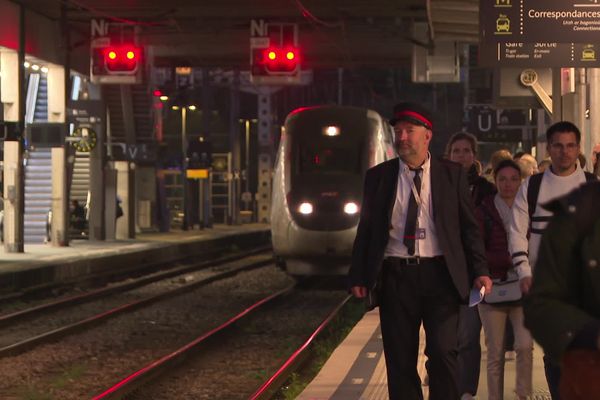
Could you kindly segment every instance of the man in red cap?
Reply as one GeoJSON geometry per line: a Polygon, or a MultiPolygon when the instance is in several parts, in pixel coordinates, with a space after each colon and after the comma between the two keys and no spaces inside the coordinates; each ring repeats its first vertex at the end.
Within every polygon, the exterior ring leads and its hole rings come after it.
{"type": "Polygon", "coordinates": [[[394,115],[390,122],[393,126],[399,158],[387,161],[368,170],[366,175],[360,220],[354,245],[349,277],[351,292],[358,298],[377,297],[380,308],[380,317],[388,380],[388,392],[391,400],[423,400],[421,384],[416,367],[419,344],[419,330],[422,322],[426,331],[430,400],[458,400],[457,332],[459,305],[466,300],[472,287],[490,292],[492,284],[486,263],[483,243],[474,214],[465,171],[458,163],[432,158],[429,152],[433,126],[431,115],[427,109],[417,104],[401,103],[394,108],[394,115]]]}

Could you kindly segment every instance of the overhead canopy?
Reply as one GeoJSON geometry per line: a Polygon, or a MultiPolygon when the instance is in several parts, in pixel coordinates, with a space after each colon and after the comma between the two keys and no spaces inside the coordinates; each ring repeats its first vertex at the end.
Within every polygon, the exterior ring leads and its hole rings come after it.
{"type": "MultiPolygon", "coordinates": [[[[72,42],[84,47],[89,36],[91,19],[105,18],[110,21],[139,25],[141,43],[153,47],[156,65],[173,66],[181,65],[247,68],[249,64],[250,21],[263,19],[269,22],[293,22],[298,24],[300,47],[303,63],[306,67],[365,66],[390,66],[405,65],[409,62],[413,40],[410,27],[413,21],[428,22],[427,0],[290,0],[284,1],[262,0],[227,0],[215,1],[171,0],[21,0],[21,4],[56,21],[60,20],[63,7],[72,33],[72,42]]],[[[477,18],[470,22],[473,7],[477,8],[477,1],[449,1],[437,0],[430,3],[431,21],[435,35],[470,40],[476,36],[477,18]],[[469,8],[467,13],[459,8],[464,6],[469,8]]]]}

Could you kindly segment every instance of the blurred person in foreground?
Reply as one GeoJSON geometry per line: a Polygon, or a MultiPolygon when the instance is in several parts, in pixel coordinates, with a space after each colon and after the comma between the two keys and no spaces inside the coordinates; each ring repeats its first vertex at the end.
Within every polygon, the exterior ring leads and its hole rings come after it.
{"type": "MultiPolygon", "coordinates": [[[[485,335],[485,342],[487,350],[487,368],[488,400],[504,400],[505,338],[508,324],[510,320],[510,329],[514,336],[514,349],[516,353],[516,392],[518,400],[527,400],[532,392],[533,340],[523,321],[523,309],[521,301],[487,303],[485,299],[478,307],[485,335]]],[[[522,174],[520,166],[512,160],[504,160],[496,168],[494,173],[498,194],[485,197],[481,204],[475,211],[483,236],[488,264],[492,278],[501,281],[506,281],[510,273],[515,275],[508,247],[508,233],[511,217],[511,208],[522,180],[522,174]]]]}
{"type": "Polygon", "coordinates": [[[600,399],[600,207],[600,182],[590,182],[565,196],[553,201],[546,206],[554,215],[544,233],[539,250],[537,263],[533,273],[533,284],[524,305],[526,325],[544,349],[546,356],[562,368],[559,390],[561,400],[583,400],[600,399]]]}
{"type": "Polygon", "coordinates": [[[358,298],[378,298],[379,311],[388,382],[389,400],[423,400],[423,394],[417,368],[421,323],[426,333],[426,353],[428,357],[429,400],[458,400],[457,332],[459,305],[465,302],[472,287],[478,290],[483,287],[488,294],[491,290],[491,281],[486,263],[482,239],[474,214],[465,171],[458,163],[432,158],[429,148],[433,133],[432,117],[427,109],[417,104],[401,103],[395,107],[390,123],[394,129],[399,157],[379,164],[366,172],[360,219],[354,244],[348,279],[351,293],[358,298]]]}

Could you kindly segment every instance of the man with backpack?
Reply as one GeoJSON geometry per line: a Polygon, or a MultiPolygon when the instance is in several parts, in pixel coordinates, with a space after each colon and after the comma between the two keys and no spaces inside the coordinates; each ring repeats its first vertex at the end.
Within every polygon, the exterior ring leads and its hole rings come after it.
{"type": "MultiPolygon", "coordinates": [[[[597,179],[595,175],[585,172],[578,166],[577,162],[580,151],[581,132],[572,122],[562,121],[551,125],[546,132],[547,144],[547,150],[551,160],[551,166],[542,173],[534,174],[523,182],[515,199],[512,211],[512,218],[509,235],[509,249],[520,280],[520,286],[524,295],[528,294],[532,281],[532,268],[535,264],[542,234],[552,216],[552,212],[546,209],[542,205],[566,194],[588,181],[597,179]]],[[[553,400],[559,399],[558,390],[558,385],[560,378],[560,367],[544,355],[544,360],[546,377],[553,400]]]]}

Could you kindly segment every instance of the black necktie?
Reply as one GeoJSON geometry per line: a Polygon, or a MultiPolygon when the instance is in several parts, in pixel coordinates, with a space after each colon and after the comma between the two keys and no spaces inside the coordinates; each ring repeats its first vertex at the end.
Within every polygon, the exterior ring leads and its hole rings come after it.
{"type": "MultiPolygon", "coordinates": [[[[417,224],[418,210],[418,205],[414,193],[411,188],[406,220],[403,243],[407,247],[409,255],[414,255],[415,251],[415,241],[417,224]]],[[[421,184],[421,180],[420,173],[422,172],[422,168],[418,168],[416,169],[411,169],[415,174],[413,181],[417,192],[420,196],[421,184]]]]}

